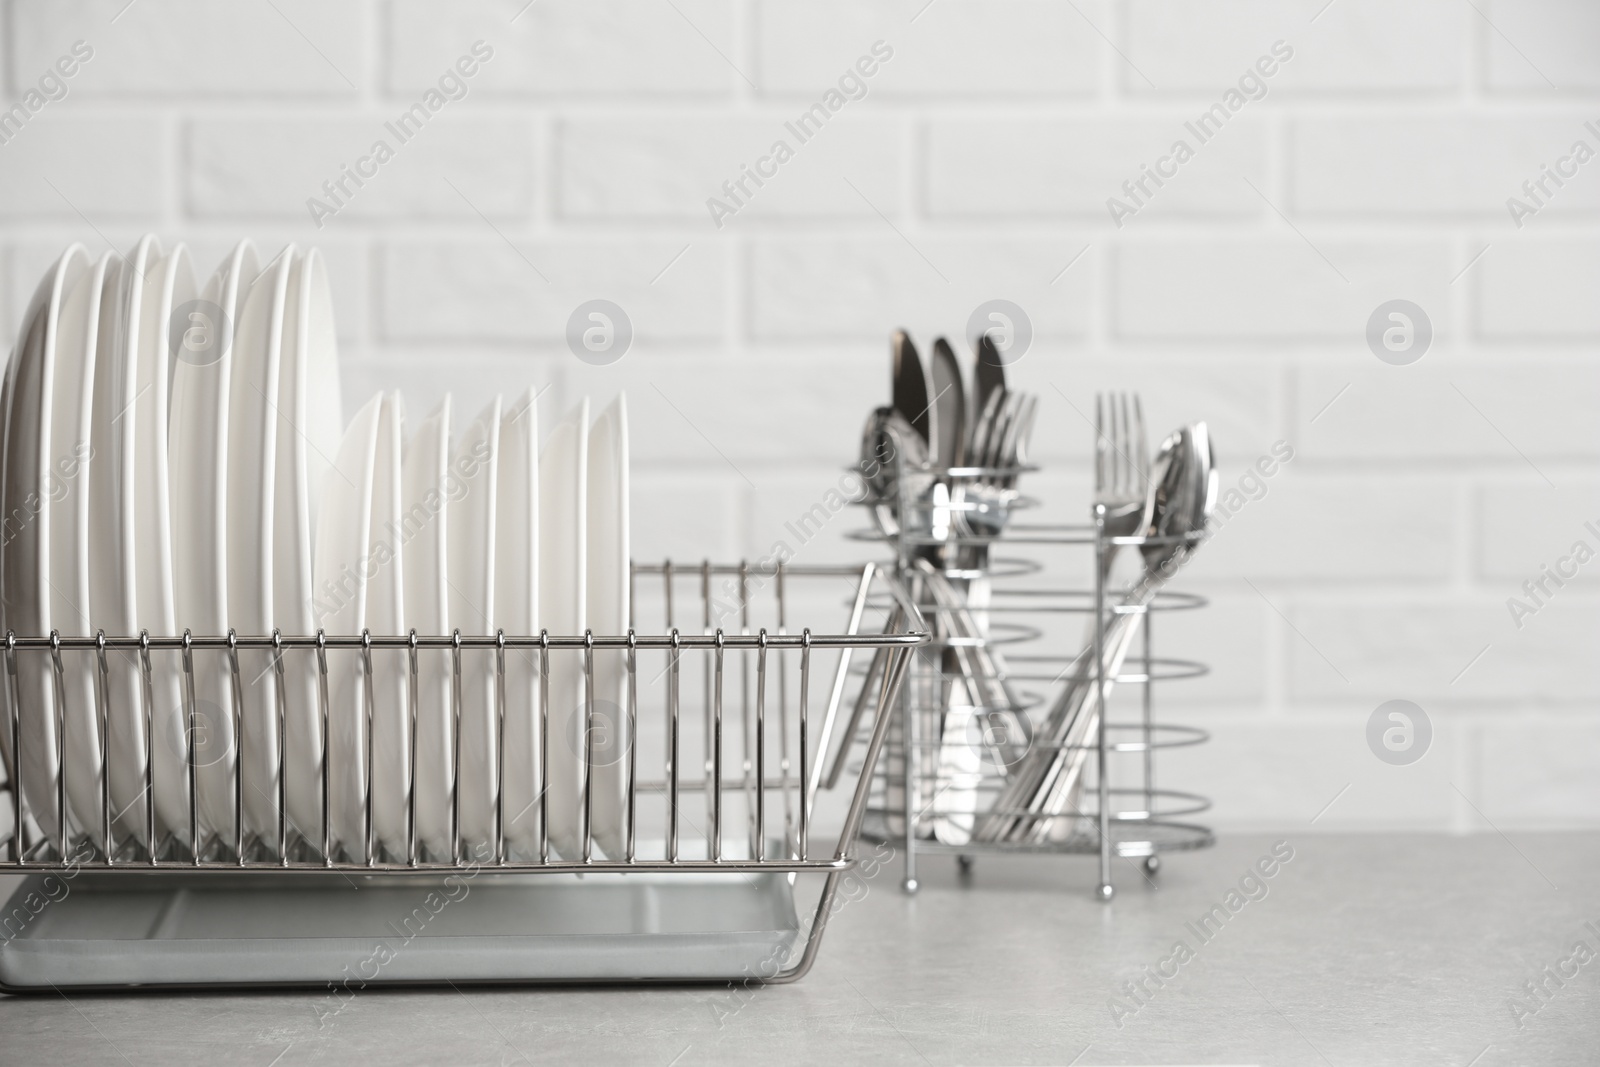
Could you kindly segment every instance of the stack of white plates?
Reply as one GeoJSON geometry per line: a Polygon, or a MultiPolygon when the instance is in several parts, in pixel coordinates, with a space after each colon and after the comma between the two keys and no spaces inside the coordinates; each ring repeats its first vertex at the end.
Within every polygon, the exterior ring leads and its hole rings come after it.
{"type": "MultiPolygon", "coordinates": [[[[408,437],[399,393],[373,396],[343,432],[336,337],[326,265],[318,252],[289,246],[262,267],[253,245],[243,241],[200,290],[187,251],[146,236],[128,256],[69,247],[43,279],[26,313],[4,377],[0,541],[0,627],[24,636],[154,635],[299,634],[449,635],[625,633],[629,621],[628,454],[625,399],[620,396],[591,423],[585,399],[539,445],[533,391],[506,409],[498,398],[465,428],[455,429],[448,395],[408,437]]],[[[281,765],[289,828],[320,848],[323,816],[319,683],[314,656],[286,656],[279,671],[266,651],[240,651],[238,690],[225,652],[194,654],[194,727],[186,729],[180,656],[152,657],[153,796],[158,830],[183,846],[190,841],[189,754],[192,745],[201,839],[233,842],[236,774],[245,839],[277,844],[281,765]]],[[[0,686],[8,758],[13,714],[19,717],[21,781],[33,828],[54,838],[61,821],[99,841],[101,769],[106,771],[116,836],[143,839],[146,815],[145,699],[137,656],[109,655],[106,742],[102,752],[93,655],[63,656],[62,729],[55,722],[57,678],[46,656],[18,656],[20,708],[0,686]],[[67,810],[57,811],[57,767],[65,767],[67,810]]],[[[537,656],[506,653],[505,761],[497,750],[493,652],[464,657],[460,698],[460,839],[475,852],[492,838],[503,764],[507,839],[514,858],[537,855],[542,767],[549,767],[548,838],[559,855],[579,855],[584,686],[576,657],[551,657],[548,760],[542,758],[537,656]]],[[[356,653],[328,653],[330,821],[334,847],[355,860],[366,855],[367,678],[356,653]]],[[[405,854],[412,763],[407,653],[377,652],[372,666],[372,833],[381,850],[405,854]]],[[[448,855],[456,768],[450,652],[423,653],[417,706],[416,833],[427,855],[448,855]]],[[[596,710],[606,723],[592,783],[592,833],[603,852],[622,853],[624,719],[626,678],[619,652],[595,655],[596,710]]]]}

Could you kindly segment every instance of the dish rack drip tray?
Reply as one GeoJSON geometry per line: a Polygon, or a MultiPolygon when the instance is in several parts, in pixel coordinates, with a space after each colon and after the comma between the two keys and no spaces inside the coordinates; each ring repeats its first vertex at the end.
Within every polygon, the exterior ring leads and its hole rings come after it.
{"type": "Polygon", "coordinates": [[[330,985],[341,998],[371,985],[426,983],[739,980],[771,975],[788,957],[800,933],[789,874],[780,873],[645,875],[503,875],[485,872],[473,875],[335,878],[302,874],[190,877],[155,874],[136,879],[83,872],[69,883],[56,875],[30,876],[5,905],[5,939],[0,942],[0,985],[12,990],[143,986],[330,985]]]}

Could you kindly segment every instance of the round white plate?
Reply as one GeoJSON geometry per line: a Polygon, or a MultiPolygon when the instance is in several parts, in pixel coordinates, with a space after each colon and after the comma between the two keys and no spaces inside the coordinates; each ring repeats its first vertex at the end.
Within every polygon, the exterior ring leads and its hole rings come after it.
{"type": "MultiPolygon", "coordinates": [[[[626,635],[630,622],[630,580],[628,437],[625,393],[620,395],[596,418],[589,432],[588,464],[586,625],[597,635],[626,635]]],[[[594,710],[591,728],[593,771],[591,790],[592,832],[596,842],[613,860],[623,857],[628,756],[632,742],[627,723],[628,687],[625,651],[603,651],[594,653],[594,710]]]]}
{"type": "MultiPolygon", "coordinates": [[[[49,512],[52,490],[62,484],[51,447],[54,370],[63,300],[90,266],[82,245],[69,246],[39,285],[24,317],[17,350],[7,371],[11,384],[6,431],[5,537],[3,594],[7,627],[21,635],[44,636],[50,631],[49,512]]],[[[54,679],[46,656],[18,655],[18,664],[20,769],[27,812],[39,830],[55,841],[61,825],[57,802],[58,741],[53,711],[54,679]]],[[[6,751],[10,754],[11,730],[0,731],[6,751]]],[[[75,456],[67,467],[77,475],[75,456]]]]}
{"type": "MultiPolygon", "coordinates": [[[[193,306],[198,295],[188,249],[179,244],[164,260],[147,271],[142,288],[138,333],[129,336],[140,347],[134,364],[134,399],[129,418],[133,418],[134,559],[134,626],[165,637],[178,634],[178,605],[173,579],[173,524],[171,520],[171,466],[168,444],[173,353],[173,315],[193,306]]],[[[182,707],[182,663],[178,656],[150,656],[150,690],[155,695],[154,709],[182,707]]],[[[130,765],[144,767],[142,749],[130,765]]]]}
{"type": "MultiPolygon", "coordinates": [[[[418,428],[408,444],[403,461],[402,490],[406,622],[421,635],[449,634],[448,500],[465,489],[452,472],[449,449],[451,401],[448,393],[418,428]]],[[[417,738],[415,800],[418,844],[433,858],[449,854],[451,785],[453,780],[451,654],[442,650],[422,650],[418,654],[417,738]]],[[[409,769],[408,750],[395,757],[409,769]]]]}
{"type": "MultiPolygon", "coordinates": [[[[198,634],[224,634],[228,627],[227,537],[230,398],[236,327],[246,296],[260,268],[253,244],[243,240],[212,276],[197,302],[172,308],[167,351],[173,355],[168,447],[170,487],[170,528],[176,566],[173,577],[176,628],[198,634]]],[[[226,760],[231,748],[233,700],[227,661],[221,654],[194,654],[197,733],[195,737],[201,832],[232,829],[232,791],[226,760]]],[[[181,693],[168,693],[156,699],[153,752],[157,810],[163,825],[185,844],[189,842],[190,822],[187,758],[189,728],[184,718],[181,693]]],[[[182,667],[177,655],[165,656],[169,670],[182,667]]]]}
{"type": "MultiPolygon", "coordinates": [[[[331,469],[342,432],[336,334],[327,272],[321,253],[314,248],[294,260],[290,274],[281,347],[276,440],[273,569],[275,627],[285,634],[314,633],[313,553],[315,520],[323,480],[331,469]]],[[[284,772],[290,822],[310,840],[321,841],[321,731],[315,658],[303,652],[284,656],[284,772]]]]}
{"type": "MultiPolygon", "coordinates": [[[[136,511],[155,507],[154,499],[140,496],[135,479],[137,422],[149,417],[138,402],[151,392],[139,382],[140,337],[149,278],[162,263],[161,247],[152,235],[142,238],[124,266],[114,264],[103,287],[95,372],[91,435],[94,457],[90,472],[90,591],[93,627],[110,635],[137,634],[138,562],[136,558],[136,511]]],[[[106,689],[110,801],[119,832],[144,834],[144,807],[142,800],[144,757],[141,683],[136,652],[108,653],[106,689]]],[[[159,292],[159,277],[148,289],[159,292]]]]}
{"type": "MultiPolygon", "coordinates": [[[[134,486],[138,501],[134,507],[135,626],[154,635],[178,635],[172,530],[169,440],[174,344],[173,315],[192,306],[198,295],[191,258],[182,244],[146,273],[138,329],[129,333],[138,343],[134,412],[134,486]]],[[[183,678],[179,656],[151,656],[152,721],[158,721],[160,709],[182,707],[183,678]]],[[[145,769],[142,714],[137,720],[137,755],[122,761],[124,765],[145,769]]],[[[117,735],[113,734],[112,757],[118,759],[117,735]]],[[[177,796],[183,798],[185,786],[180,785],[177,796]]],[[[157,785],[158,811],[161,785],[157,785]]]]}
{"type": "MultiPolygon", "coordinates": [[[[25,320],[23,330],[8,356],[3,378],[0,382],[0,509],[5,505],[5,470],[6,436],[5,427],[9,422],[11,399],[14,383],[12,369],[18,360],[17,349],[25,345],[30,326],[25,320]]],[[[9,684],[0,685],[0,739],[0,748],[9,762],[10,729],[12,711],[9,684]]],[[[0,632],[6,632],[3,558],[9,534],[8,530],[0,533],[0,632]]],[[[0,818],[0,837],[8,837],[22,828],[17,825],[22,813],[9,806],[0,818]]],[[[18,783],[8,780],[8,786],[14,790],[18,783]]],[[[8,779],[13,777],[8,762],[8,779]]],[[[4,512],[0,512],[0,520],[4,519],[4,512]]]]}
{"type": "MultiPolygon", "coordinates": [[[[9,421],[12,391],[14,387],[12,368],[18,359],[17,349],[25,345],[29,327],[25,321],[23,330],[8,356],[3,378],[0,382],[0,508],[4,508],[6,435],[5,428],[9,421]]],[[[0,748],[9,762],[12,707],[9,684],[0,685],[0,739],[0,748]]],[[[0,836],[8,838],[14,833],[22,832],[25,828],[19,825],[22,815],[19,804],[7,808],[0,820],[0,836]]],[[[0,534],[0,632],[6,632],[4,586],[4,546],[9,537],[9,530],[0,534]]],[[[17,783],[8,761],[8,786],[20,801],[20,793],[16,792],[17,783]]],[[[0,520],[5,516],[0,511],[0,520]]]]}
{"type": "MultiPolygon", "coordinates": [[[[89,571],[93,392],[104,288],[117,285],[116,255],[108,252],[74,284],[62,305],[51,400],[50,456],[63,480],[46,512],[49,539],[50,627],[65,636],[92,635],[89,571]],[[61,464],[72,464],[78,458],[70,473],[61,464]]],[[[71,813],[78,828],[99,841],[102,833],[101,751],[95,693],[97,668],[92,653],[63,654],[65,774],[71,813]]],[[[107,316],[106,329],[113,330],[114,314],[107,316]]]]}
{"type": "MultiPolygon", "coordinates": [[[[580,636],[585,630],[588,404],[587,397],[554,428],[541,453],[539,475],[540,623],[553,636],[580,636]]],[[[582,854],[581,820],[583,761],[584,674],[581,650],[552,650],[550,657],[547,764],[549,776],[547,804],[550,842],[564,859],[580,859],[582,854]]]]}
{"type": "MultiPolygon", "coordinates": [[[[366,626],[367,560],[372,539],[373,466],[378,443],[382,395],[370,399],[355,416],[337,451],[333,470],[323,482],[315,540],[314,571],[317,596],[314,624],[331,635],[359,635],[366,626]]],[[[330,819],[334,850],[342,846],[351,858],[365,859],[366,723],[366,688],[358,650],[330,650],[327,654],[329,702],[330,819]]]]}
{"type": "MultiPolygon", "coordinates": [[[[453,475],[461,481],[462,491],[451,498],[449,519],[450,587],[449,612],[452,627],[467,636],[493,634],[494,600],[495,523],[501,407],[498,395],[463,433],[452,458],[453,475]]],[[[494,673],[495,652],[484,650],[461,654],[459,802],[462,855],[473,859],[492,855],[498,766],[496,749],[494,673]]]]}
{"type": "MultiPolygon", "coordinates": [[[[374,456],[366,598],[366,626],[373,635],[395,636],[405,633],[404,546],[401,505],[402,495],[403,403],[398,392],[390,392],[382,398],[374,456]]],[[[372,652],[373,719],[372,814],[374,837],[395,857],[407,855],[407,816],[406,793],[409,781],[409,741],[408,654],[400,650],[376,650],[372,652]]]]}
{"type": "MultiPolygon", "coordinates": [[[[276,466],[280,420],[278,408],[285,310],[295,250],[289,245],[253,281],[236,325],[230,386],[227,552],[228,625],[241,634],[267,634],[274,628],[276,466]]],[[[275,843],[278,829],[277,794],[278,748],[276,678],[270,650],[241,650],[238,654],[243,705],[239,717],[243,733],[236,759],[240,776],[245,835],[256,834],[275,843]]],[[[228,790],[228,809],[232,809],[231,782],[226,781],[227,760],[217,761],[228,790]]],[[[213,779],[207,778],[201,801],[206,801],[213,779]]],[[[232,829],[231,813],[222,824],[232,829]]]]}
{"type": "MultiPolygon", "coordinates": [[[[169,320],[172,307],[194,300],[194,281],[186,250],[181,245],[165,258],[154,236],[144,237],[118,273],[117,285],[103,289],[93,413],[90,519],[92,624],[112,635],[134,635],[145,629],[159,637],[175,633],[169,517],[167,436],[169,364],[169,320]]],[[[144,796],[146,753],[142,682],[137,653],[126,651],[107,655],[107,701],[111,805],[121,832],[145,840],[144,796]]],[[[181,704],[180,669],[171,656],[152,656],[152,689],[158,707],[181,704]]]]}
{"type": "MultiPolygon", "coordinates": [[[[496,503],[495,627],[510,635],[538,635],[538,445],[536,392],[531,389],[504,415],[500,430],[496,503]]],[[[507,847],[513,858],[529,860],[538,858],[540,814],[538,803],[542,782],[538,720],[539,683],[537,650],[508,649],[505,655],[505,811],[507,847]]]]}

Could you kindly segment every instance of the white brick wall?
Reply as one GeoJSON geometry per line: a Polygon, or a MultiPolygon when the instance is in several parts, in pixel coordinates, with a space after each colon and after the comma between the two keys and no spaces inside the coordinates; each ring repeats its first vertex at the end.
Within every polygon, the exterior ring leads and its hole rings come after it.
{"type": "MultiPolygon", "coordinates": [[[[1152,163],[1169,148],[1189,113],[1174,109],[1158,118],[1111,117],[1082,120],[1000,119],[990,116],[931,121],[927,125],[927,210],[932,217],[1077,217],[1103,228],[1110,222],[1105,200],[1110,195],[1125,196],[1121,183],[1139,177],[1141,163],[1152,163]],[[974,166],[973,161],[992,156],[1000,166],[974,166]]],[[[1266,208],[1242,177],[1259,186],[1266,181],[1266,132],[1261,122],[1247,116],[1231,124],[1226,137],[1209,146],[1183,171],[1181,180],[1160,191],[1148,214],[1140,212],[1140,221],[1177,217],[1255,216],[1266,208]]]]}
{"type": "MultiPolygon", "coordinates": [[[[741,165],[753,165],[785,131],[774,116],[731,118],[688,113],[669,113],[636,118],[572,118],[557,123],[553,149],[560,168],[553,187],[560,219],[573,222],[668,221],[693,225],[712,221],[704,202],[708,195],[725,196],[720,186],[741,176],[741,165]]],[[[874,209],[897,215],[906,209],[899,180],[906,164],[896,122],[845,115],[829,123],[827,135],[783,167],[779,179],[760,189],[738,218],[798,220],[823,218],[874,219],[874,209]]]]}
{"type": "MultiPolygon", "coordinates": [[[[1350,783],[1316,827],[1485,828],[1475,806],[1502,828],[1600,824],[1600,561],[1518,628],[1504,603],[1600,520],[1600,302],[1600,160],[1585,165],[1518,229],[1505,202],[1600,122],[1600,13],[1583,0],[1077,0],[538,0],[275,0],[274,5],[155,0],[0,0],[0,92],[9,109],[80,39],[95,53],[0,151],[0,327],[9,332],[42,269],[66,240],[126,248],[147,228],[189,243],[208,272],[238,237],[320,244],[334,272],[349,405],[383,385],[400,385],[414,418],[450,389],[464,418],[499,390],[541,386],[547,426],[573,396],[628,388],[634,412],[638,552],[687,560],[764,552],[850,463],[862,416],[887,395],[886,332],[959,333],[978,302],[1005,297],[1027,309],[1037,340],[1014,376],[1042,398],[1034,488],[1053,517],[1082,515],[1094,391],[1138,387],[1158,431],[1197,416],[1211,420],[1229,486],[1279,439],[1297,455],[1215,538],[1186,581],[1216,598],[1213,610],[1162,622],[1164,650],[1215,662],[1211,678],[1164,691],[1163,705],[1215,730],[1212,745],[1175,756],[1164,780],[1216,796],[1222,826],[1303,823],[1350,783]],[[305,204],[480,39],[494,49],[453,99],[320,231],[305,204]],[[718,229],[705,205],[880,40],[893,50],[841,113],[718,229]],[[1280,39],[1294,49],[1251,101],[1132,217],[1117,226],[1105,207],[1280,39]],[[631,353],[608,369],[579,364],[561,342],[570,310],[596,296],[626,307],[637,332],[631,353]],[[1389,698],[1417,700],[1433,717],[1434,749],[1411,768],[1382,765],[1365,748],[1366,717],[1389,698]],[[1363,338],[1368,315],[1395,297],[1422,304],[1434,327],[1433,349],[1412,367],[1381,365],[1363,338]]],[[[800,556],[816,562],[859,558],[839,517],[800,556]]],[[[1081,581],[1083,560],[1062,558],[1058,569],[1081,581]]]]}
{"type": "Polygon", "coordinates": [[[1203,4],[1177,0],[1132,0],[1124,8],[1126,51],[1138,70],[1126,66],[1118,72],[1123,85],[1138,95],[1214,93],[1254,63],[1273,41],[1281,39],[1296,51],[1293,59],[1272,81],[1272,90],[1296,93],[1381,92],[1387,95],[1452,92],[1461,88],[1464,78],[1463,54],[1476,17],[1451,0],[1343,0],[1331,6],[1324,0],[1214,0],[1203,4]]]}
{"type": "Polygon", "coordinates": [[[386,164],[338,212],[347,222],[409,219],[479,221],[478,211],[492,218],[524,217],[532,206],[533,152],[531,124],[524,119],[443,114],[404,145],[384,129],[405,108],[398,106],[357,118],[306,116],[265,118],[207,117],[184,123],[184,201],[196,219],[270,219],[301,227],[312,220],[305,201],[314,196],[333,207],[340,206],[322,185],[341,176],[341,166],[354,166],[380,137],[396,147],[396,159],[386,164]],[[450,184],[438,179],[441,169],[455,175],[450,184]]]}
{"type": "MultiPolygon", "coordinates": [[[[1522,197],[1521,183],[1538,175],[1538,162],[1555,163],[1579,138],[1596,139],[1582,127],[1598,114],[1563,110],[1555,114],[1487,116],[1434,111],[1376,119],[1369,115],[1297,119],[1290,129],[1290,203],[1305,216],[1372,216],[1470,218],[1501,222],[1511,219],[1504,200],[1511,195],[1522,197]]],[[[1540,213],[1542,222],[1558,215],[1593,215],[1600,206],[1600,183],[1575,180],[1557,189],[1540,213]]]]}

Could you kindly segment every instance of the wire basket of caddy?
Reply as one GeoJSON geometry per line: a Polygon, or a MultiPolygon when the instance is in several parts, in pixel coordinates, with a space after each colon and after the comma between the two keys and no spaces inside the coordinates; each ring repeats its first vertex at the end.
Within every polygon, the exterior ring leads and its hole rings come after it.
{"type": "MultiPolygon", "coordinates": [[[[1097,898],[1113,899],[1113,860],[1137,861],[1146,879],[1157,872],[1160,854],[1209,847],[1215,840],[1210,828],[1192,820],[1211,806],[1207,797],[1157,784],[1156,753],[1206,742],[1205,730],[1155,719],[1153,685],[1203,676],[1205,664],[1155,654],[1151,633],[1158,615],[1205,607],[1204,598],[1165,587],[1204,542],[1218,489],[1210,432],[1203,421],[1180,426],[1150,454],[1137,395],[1099,395],[1094,408],[1094,495],[1089,526],[1012,522],[1037,501],[1020,493],[1020,478],[1037,469],[1026,457],[1038,401],[1008,386],[994,336],[977,337],[971,376],[942,337],[925,360],[903,330],[891,338],[892,401],[869,414],[861,442],[862,503],[874,524],[853,536],[890,547],[898,597],[918,605],[932,632],[930,642],[913,656],[886,740],[868,753],[877,777],[862,829],[864,837],[901,846],[906,892],[918,890],[917,855],[954,855],[965,874],[979,854],[1080,854],[1098,857],[1097,898]],[[1091,588],[1053,588],[1037,559],[998,555],[1018,547],[1092,549],[1091,588]],[[1137,694],[1134,717],[1108,706],[1118,687],[1137,694]],[[1030,650],[1052,624],[1067,653],[1030,650]],[[1071,644],[1074,616],[1083,618],[1082,646],[1071,644]]],[[[839,781],[855,752],[876,739],[867,696],[884,665],[881,656],[865,665],[863,691],[824,780],[839,781]]]]}
{"type": "Polygon", "coordinates": [[[0,873],[26,876],[0,916],[0,989],[7,990],[316,986],[345,994],[371,986],[442,983],[792,982],[810,970],[855,854],[875,764],[912,651],[929,640],[918,611],[873,567],[665,563],[632,565],[634,625],[625,635],[372,635],[6,635],[6,786],[11,806],[9,840],[0,839],[0,873]],[[295,712],[310,710],[321,730],[317,762],[298,780],[286,745],[274,746],[272,823],[252,826],[244,789],[255,740],[232,703],[234,744],[218,758],[204,756],[195,678],[207,658],[224,670],[236,697],[253,680],[240,661],[263,660],[276,679],[278,737],[295,712]],[[856,652],[884,661],[872,695],[867,756],[850,792],[825,815],[816,811],[822,766],[856,652]],[[450,678],[448,790],[427,796],[417,763],[438,755],[419,732],[419,699],[432,671],[450,678]],[[477,789],[461,693],[473,677],[490,695],[487,833],[463,817],[463,793],[477,789]],[[404,681],[402,773],[374,777],[374,724],[383,717],[370,680],[388,670],[404,681]],[[342,670],[365,678],[365,746],[352,767],[326,757],[340,724],[328,697],[342,670]],[[113,739],[108,683],[118,660],[139,679],[140,745],[119,754],[113,739]],[[92,726],[110,759],[79,767],[62,744],[41,761],[29,735],[69,739],[73,716],[92,726]],[[147,799],[177,790],[184,802],[174,818],[157,803],[114,804],[111,763],[129,758],[147,799]],[[179,758],[161,758],[160,691],[165,680],[181,692],[179,758]],[[847,623],[826,632],[793,624],[797,605],[839,604],[848,605],[847,623]],[[313,707],[297,710],[282,679],[299,669],[316,684],[313,707]],[[581,693],[573,734],[550,711],[563,683],[581,693]],[[800,877],[821,879],[816,906],[802,922],[794,895],[800,877]],[[534,800],[518,812],[507,801],[518,776],[532,776],[534,800]],[[74,804],[70,777],[88,776],[97,805],[74,804]],[[622,683],[616,704],[598,694],[610,659],[622,683]],[[353,832],[339,832],[339,797],[357,797],[353,832]],[[319,799],[313,819],[296,822],[293,791],[319,799]],[[884,620],[861,632],[866,606],[889,593],[884,620]],[[398,831],[382,832],[375,813],[396,815],[398,831]],[[69,684],[75,672],[93,679],[88,691],[69,684]],[[514,708],[529,708],[534,719],[518,724],[514,708]]]}

